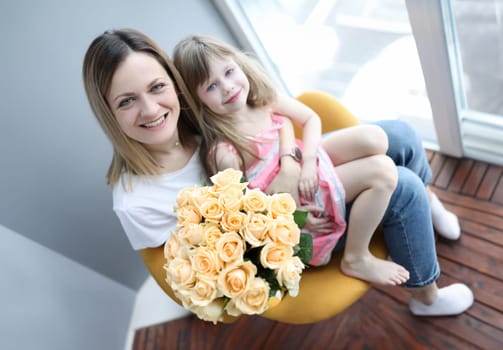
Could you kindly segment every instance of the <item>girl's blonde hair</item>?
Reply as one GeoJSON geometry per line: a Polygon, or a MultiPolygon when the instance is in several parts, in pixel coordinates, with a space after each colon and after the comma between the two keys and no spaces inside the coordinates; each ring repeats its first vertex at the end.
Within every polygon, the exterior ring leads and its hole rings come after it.
{"type": "MultiPolygon", "coordinates": [[[[230,58],[235,61],[247,77],[250,87],[247,103],[250,107],[263,107],[274,103],[277,98],[277,91],[273,82],[268,76],[258,61],[249,54],[241,51],[213,37],[198,35],[192,35],[179,42],[175,47],[173,58],[174,64],[180,73],[189,89],[193,94],[199,110],[203,115],[204,120],[210,129],[210,139],[206,140],[209,150],[215,150],[217,143],[224,140],[231,143],[236,149],[241,159],[241,163],[244,167],[243,154],[247,153],[256,157],[247,140],[237,132],[232,119],[227,116],[214,113],[197,97],[197,89],[203,84],[207,82],[210,77],[209,61],[213,58],[224,59],[230,58]]],[[[205,166],[215,171],[216,165],[215,152],[210,152],[211,157],[204,158],[205,166]]]]}
{"type": "MultiPolygon", "coordinates": [[[[101,127],[113,145],[113,157],[107,173],[107,183],[113,187],[117,182],[124,171],[129,175],[158,175],[162,169],[143,144],[127,136],[120,127],[107,101],[106,97],[109,93],[113,76],[120,64],[133,52],[143,52],[153,57],[163,66],[173,82],[179,98],[181,110],[178,124],[179,142],[183,145],[187,145],[192,139],[191,135],[201,134],[204,138],[208,138],[203,133],[198,115],[194,113],[197,109],[196,105],[176,68],[163,51],[155,42],[142,33],[132,29],[109,30],[93,40],[85,55],[83,65],[83,79],[86,93],[92,110],[101,127]]],[[[208,153],[204,145],[201,150],[201,154],[208,153]]]]}

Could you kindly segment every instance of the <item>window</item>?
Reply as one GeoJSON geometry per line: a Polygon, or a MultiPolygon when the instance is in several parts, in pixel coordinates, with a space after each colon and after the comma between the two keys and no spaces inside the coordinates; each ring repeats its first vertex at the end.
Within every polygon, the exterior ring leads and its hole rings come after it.
{"type": "Polygon", "coordinates": [[[460,73],[459,92],[461,96],[460,114],[462,121],[462,136],[465,153],[474,158],[486,159],[495,163],[502,164],[501,156],[503,152],[503,13],[503,0],[454,0],[452,4],[452,12],[453,22],[451,26],[457,30],[457,34],[453,40],[452,46],[458,46],[460,65],[460,73]]]}
{"type": "Polygon", "coordinates": [[[307,89],[320,89],[338,97],[358,118],[365,120],[399,118],[411,121],[420,132],[426,144],[445,153],[456,156],[466,155],[474,158],[502,164],[503,160],[503,127],[503,99],[498,98],[503,92],[503,38],[497,33],[502,33],[503,0],[337,0],[213,0],[245,49],[254,51],[284,89],[294,96],[307,89]]]}

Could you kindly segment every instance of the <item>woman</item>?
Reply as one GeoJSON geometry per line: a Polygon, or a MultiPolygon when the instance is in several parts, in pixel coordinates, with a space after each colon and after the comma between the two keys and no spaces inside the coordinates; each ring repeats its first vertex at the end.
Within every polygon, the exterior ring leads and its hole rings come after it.
{"type": "MultiPolygon", "coordinates": [[[[113,145],[114,153],[107,177],[109,185],[113,187],[114,208],[134,249],[160,246],[165,242],[176,223],[176,217],[173,211],[176,193],[182,188],[201,184],[201,179],[207,177],[198,157],[198,149],[207,154],[205,147],[206,131],[209,126],[200,118],[190,94],[176,70],[165,54],[150,38],[134,30],[107,31],[92,42],[85,55],[83,67],[84,84],[91,107],[101,126],[113,145]]],[[[436,254],[430,208],[425,184],[428,179],[429,170],[420,143],[405,147],[410,141],[396,145],[393,133],[389,133],[391,154],[396,163],[399,176],[397,185],[383,219],[384,233],[390,257],[411,272],[411,276],[406,285],[412,293],[410,309],[413,314],[438,316],[458,314],[469,308],[473,302],[473,294],[466,285],[458,283],[439,289],[435,281],[440,273],[436,254]]],[[[405,133],[404,126],[398,122],[394,127],[405,133]]]]}

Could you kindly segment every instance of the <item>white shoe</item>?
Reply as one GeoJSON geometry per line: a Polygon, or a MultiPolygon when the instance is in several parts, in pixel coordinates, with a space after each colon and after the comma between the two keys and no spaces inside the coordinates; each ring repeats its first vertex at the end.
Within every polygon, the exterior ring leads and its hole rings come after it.
{"type": "Polygon", "coordinates": [[[469,287],[461,283],[457,283],[441,288],[439,288],[437,298],[433,304],[429,305],[424,304],[414,299],[411,299],[409,306],[411,313],[417,316],[446,316],[457,315],[462,313],[472,306],[475,297],[469,287]]]}
{"type": "Polygon", "coordinates": [[[459,221],[456,215],[445,208],[436,195],[432,192],[431,200],[431,204],[432,222],[435,229],[438,234],[442,237],[446,239],[452,240],[456,240],[460,238],[461,231],[459,221]]]}

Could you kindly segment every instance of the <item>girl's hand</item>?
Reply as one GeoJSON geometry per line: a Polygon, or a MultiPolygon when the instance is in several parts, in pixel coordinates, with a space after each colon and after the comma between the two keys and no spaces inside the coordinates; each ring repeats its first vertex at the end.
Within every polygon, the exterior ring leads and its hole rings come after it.
{"type": "Polygon", "coordinates": [[[327,234],[333,232],[333,222],[327,217],[316,217],[315,213],[323,212],[323,208],[316,206],[304,206],[299,208],[299,210],[303,210],[308,212],[308,217],[307,215],[306,223],[303,229],[320,234],[327,234]]]}
{"type": "Polygon", "coordinates": [[[318,186],[317,164],[315,159],[311,160],[304,161],[301,172],[299,184],[299,191],[303,198],[309,201],[313,201],[317,190],[318,186]]]}
{"type": "Polygon", "coordinates": [[[275,177],[265,191],[266,194],[281,193],[290,193],[298,206],[300,204],[299,197],[299,188],[298,188],[301,169],[300,164],[290,157],[282,157],[281,162],[280,171],[275,177]]]}

